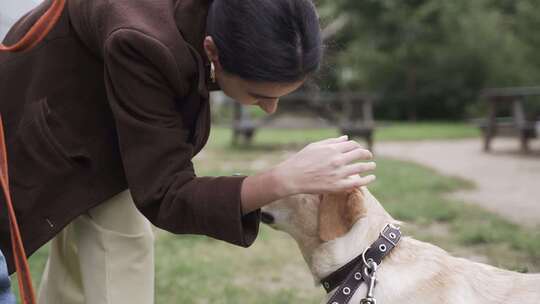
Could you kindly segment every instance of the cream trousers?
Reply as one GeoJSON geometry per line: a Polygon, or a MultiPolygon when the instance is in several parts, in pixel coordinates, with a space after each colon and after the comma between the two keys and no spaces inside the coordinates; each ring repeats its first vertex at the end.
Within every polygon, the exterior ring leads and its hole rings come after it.
{"type": "Polygon", "coordinates": [[[87,212],[76,219],[51,241],[50,254],[43,275],[38,295],[38,304],[154,304],[154,237],[151,224],[136,208],[128,189],[87,212]]]}

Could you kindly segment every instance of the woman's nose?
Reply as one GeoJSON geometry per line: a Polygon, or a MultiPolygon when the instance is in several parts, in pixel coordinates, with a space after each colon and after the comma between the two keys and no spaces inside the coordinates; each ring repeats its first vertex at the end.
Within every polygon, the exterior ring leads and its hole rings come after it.
{"type": "Polygon", "coordinates": [[[278,105],[279,100],[277,99],[274,100],[262,101],[261,100],[258,104],[260,108],[264,110],[267,114],[272,114],[276,112],[278,105]]]}

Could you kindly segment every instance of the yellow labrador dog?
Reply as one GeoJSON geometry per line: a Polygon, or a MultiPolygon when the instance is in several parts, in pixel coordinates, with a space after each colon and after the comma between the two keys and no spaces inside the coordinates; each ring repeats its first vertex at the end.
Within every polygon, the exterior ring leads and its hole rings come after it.
{"type": "MultiPolygon", "coordinates": [[[[377,282],[374,292],[377,303],[390,304],[510,304],[540,304],[540,274],[523,274],[500,269],[461,258],[454,257],[436,246],[403,236],[397,245],[381,263],[377,272],[377,282]]],[[[274,228],[289,233],[296,241],[317,283],[357,257],[380,236],[381,229],[388,224],[399,225],[385,210],[377,200],[365,187],[352,193],[336,194],[320,196],[314,195],[299,195],[278,201],[263,208],[263,221],[274,228]]],[[[367,285],[363,283],[348,302],[356,304],[366,297],[367,285]]],[[[321,303],[326,303],[336,289],[321,303]]]]}

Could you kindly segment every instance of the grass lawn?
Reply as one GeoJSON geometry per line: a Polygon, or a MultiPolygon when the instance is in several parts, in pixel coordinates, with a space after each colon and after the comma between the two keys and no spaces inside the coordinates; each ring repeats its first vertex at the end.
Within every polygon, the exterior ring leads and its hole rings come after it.
{"type": "MultiPolygon", "coordinates": [[[[315,287],[311,277],[294,242],[286,235],[262,226],[258,240],[248,249],[237,248],[222,242],[199,236],[177,236],[159,231],[156,246],[156,300],[157,304],[239,303],[270,304],[283,303],[319,303],[323,293],[322,288],[315,287]]],[[[437,244],[454,254],[489,263],[497,266],[520,271],[540,271],[540,233],[511,224],[497,216],[462,202],[448,199],[446,194],[454,190],[474,186],[466,181],[439,175],[427,168],[412,164],[393,160],[378,159],[377,181],[369,188],[393,216],[408,223],[404,228],[405,234],[437,244]]],[[[233,149],[228,146],[230,133],[218,127],[213,134],[209,145],[194,161],[200,175],[227,175],[237,172],[248,174],[271,166],[288,154],[298,150],[303,145],[292,145],[294,141],[307,142],[327,137],[326,131],[307,133],[306,137],[301,137],[290,131],[269,130],[262,145],[252,149],[233,149]],[[271,140],[269,133],[274,135],[277,140],[271,140]]],[[[47,254],[47,248],[44,248],[31,258],[31,267],[37,283],[47,254]]],[[[396,139],[398,132],[389,133],[388,138],[396,139]]],[[[423,126],[415,130],[424,130],[423,126]]]]}
{"type": "Polygon", "coordinates": [[[421,122],[417,123],[397,122],[387,122],[389,123],[384,123],[376,129],[375,136],[375,140],[380,140],[384,141],[391,140],[421,140],[444,139],[455,139],[480,137],[481,135],[479,128],[469,123],[454,122],[421,122]]]}
{"type": "MultiPolygon", "coordinates": [[[[398,122],[379,122],[374,134],[375,138],[375,146],[378,141],[428,140],[444,140],[470,138],[480,137],[481,134],[478,128],[471,124],[460,122],[422,122],[418,123],[398,122]]],[[[297,145],[300,143],[307,143],[321,139],[331,137],[335,137],[339,135],[338,130],[334,128],[302,129],[290,129],[286,130],[275,128],[262,128],[255,134],[254,147],[269,145],[297,145]]],[[[230,143],[231,131],[228,126],[213,127],[216,141],[217,140],[216,144],[223,145],[230,143]]]]}

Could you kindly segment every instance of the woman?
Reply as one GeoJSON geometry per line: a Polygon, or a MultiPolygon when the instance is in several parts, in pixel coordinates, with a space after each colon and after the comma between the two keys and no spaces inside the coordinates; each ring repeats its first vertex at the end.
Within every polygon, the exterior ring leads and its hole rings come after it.
{"type": "MultiPolygon", "coordinates": [[[[69,0],[63,14],[45,39],[29,52],[0,54],[0,106],[6,125],[13,195],[26,247],[31,254],[54,236],[39,296],[39,303],[153,303],[153,236],[148,220],[157,227],[179,234],[202,234],[244,247],[251,245],[257,234],[261,207],[277,199],[298,193],[321,193],[347,190],[370,183],[375,176],[358,176],[375,167],[374,163],[354,163],[371,158],[371,153],[344,137],[313,143],[272,169],[251,176],[195,177],[191,159],[206,143],[210,128],[208,87],[219,87],[228,95],[242,104],[259,106],[269,114],[275,111],[280,97],[294,91],[319,67],[322,49],[317,13],[309,0],[163,0],[143,1],[121,0],[69,0]]],[[[15,43],[50,5],[49,0],[21,19],[8,34],[5,44],[15,43]]],[[[7,254],[9,246],[6,227],[2,227],[1,249],[7,254]]]]}

